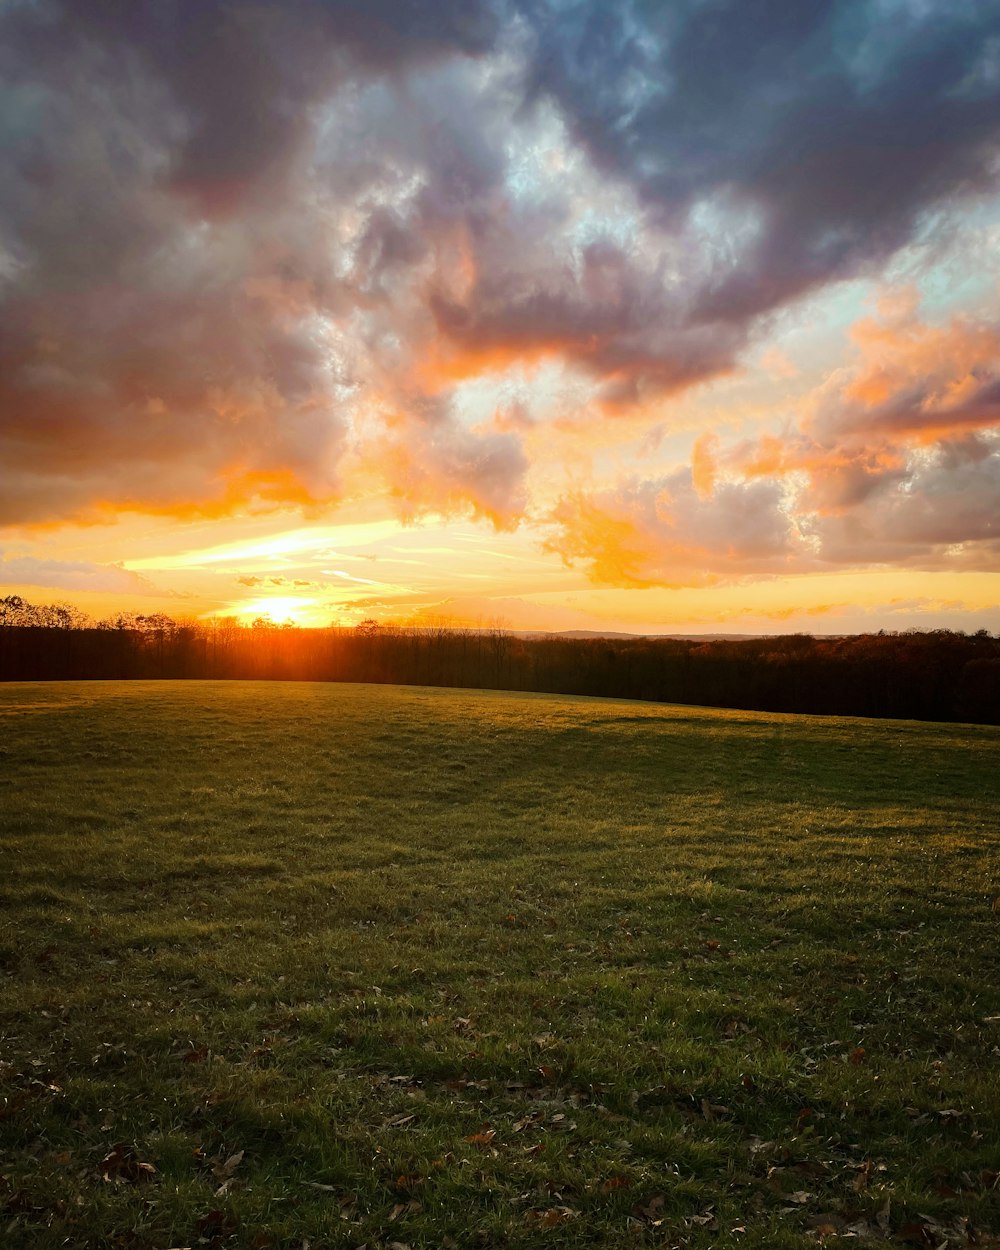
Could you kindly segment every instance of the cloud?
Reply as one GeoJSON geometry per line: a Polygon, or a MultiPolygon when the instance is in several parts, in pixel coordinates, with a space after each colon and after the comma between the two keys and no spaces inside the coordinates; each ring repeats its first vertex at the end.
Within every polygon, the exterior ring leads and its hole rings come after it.
{"type": "Polygon", "coordinates": [[[802,419],[788,430],[726,445],[715,435],[702,435],[693,446],[690,468],[645,481],[629,480],[613,490],[579,492],[563,499],[553,514],[557,527],[549,544],[570,562],[583,562],[593,580],[610,585],[696,585],[753,574],[888,565],[911,568],[1000,571],[1000,330],[994,323],[958,316],[939,324],[921,321],[914,301],[889,300],[878,317],[865,318],[852,329],[857,356],[854,366],[838,370],[805,401],[802,419]]]}
{"type": "Polygon", "coordinates": [[[488,47],[497,24],[489,9],[471,4],[365,5],[329,0],[243,6],[186,0],[165,10],[150,0],[127,6],[98,0],[93,4],[12,5],[1,15],[6,130],[0,192],[0,524],[92,514],[105,505],[160,511],[227,512],[254,498],[313,504],[337,498],[348,426],[345,388],[354,384],[328,318],[347,312],[358,295],[343,278],[345,254],[315,162],[318,116],[329,99],[357,84],[488,47]]]}
{"type": "Polygon", "coordinates": [[[748,475],[803,476],[794,505],[820,559],[840,564],[892,563],[994,569],[998,567],[1000,528],[1000,325],[960,315],[941,323],[922,321],[913,299],[884,302],[880,316],[862,319],[851,331],[858,358],[853,368],[841,370],[819,390],[798,430],[784,439],[762,439],[733,451],[729,466],[748,475]]]}
{"type": "Polygon", "coordinates": [[[860,506],[828,516],[817,515],[811,526],[820,558],[834,564],[888,564],[926,568],[972,569],[1000,571],[1000,440],[996,439],[971,456],[956,455],[956,448],[944,446],[914,464],[889,487],[878,490],[860,506]]]}
{"type": "MultiPolygon", "coordinates": [[[[894,0],[685,0],[666,6],[584,0],[568,8],[540,0],[264,0],[260,3],[45,0],[0,9],[0,525],[100,516],[116,509],[207,515],[291,501],[314,514],[373,480],[406,516],[463,511],[511,527],[531,509],[525,435],[541,448],[537,417],[503,420],[492,432],[470,428],[456,399],[462,379],[554,357],[596,390],[585,419],[598,423],[733,370],[766,329],[766,316],[819,286],[879,267],[940,213],[997,184],[1000,86],[989,51],[1000,24],[992,6],[894,0]]],[[[942,413],[953,436],[991,429],[997,393],[971,380],[964,392],[921,392],[937,349],[929,342],[915,348],[911,394],[889,378],[896,407],[878,410],[887,439],[938,440],[942,413]]],[[[841,471],[824,475],[829,515],[900,479],[900,465],[867,459],[866,443],[841,471]]],[[[710,531],[726,471],[706,444],[694,491],[710,531]]],[[[636,495],[643,535],[670,532],[636,495]]],[[[773,505],[748,484],[742,498],[756,520],[773,505]]],[[[847,445],[846,426],[827,436],[820,418],[804,438],[847,445]]],[[[695,541],[693,512],[671,541],[695,541]]],[[[787,360],[771,354],[771,371],[788,373],[787,360]]]]}
{"type": "Polygon", "coordinates": [[[373,451],[379,473],[399,507],[403,520],[410,521],[429,514],[444,515],[465,511],[490,520],[497,529],[513,528],[527,506],[523,482],[528,465],[520,440],[509,433],[473,433],[446,417],[423,424],[407,423],[375,445],[373,451]]]}
{"type": "Polygon", "coordinates": [[[716,264],[699,290],[695,319],[741,322],[890,254],[911,238],[923,211],[955,197],[994,186],[1000,124],[1000,77],[995,72],[995,43],[1000,21],[993,5],[955,6],[943,0],[914,5],[905,1],[831,0],[805,5],[796,0],[685,0],[668,6],[608,5],[592,0],[555,20],[534,26],[533,95],[556,100],[574,136],[606,173],[627,179],[669,222],[694,216],[717,226],[716,264]]]}
{"type": "MultiPolygon", "coordinates": [[[[162,511],[174,506],[224,508],[250,495],[316,499],[332,493],[344,424],[331,407],[323,352],[303,319],[288,318],[252,285],[277,222],[249,204],[238,220],[206,220],[176,190],[194,135],[190,101],[170,96],[168,78],[156,76],[127,28],[147,6],[115,7],[127,29],[110,28],[111,7],[98,4],[59,15],[44,7],[14,8],[9,24],[25,23],[20,46],[6,46],[7,106],[14,133],[6,152],[0,207],[10,274],[0,313],[0,500],[0,524],[82,514],[104,502],[162,511]]],[[[294,213],[285,222],[291,242],[280,250],[286,262],[306,230],[294,213]]]]}
{"type": "Polygon", "coordinates": [[[802,546],[782,505],[781,485],[767,481],[721,483],[710,497],[698,491],[690,471],[682,469],[660,479],[626,482],[614,490],[570,495],[561,500],[551,517],[557,528],[548,545],[570,563],[583,561],[594,581],[615,586],[701,586],[750,573],[789,571],[803,561],[802,546]]]}
{"type": "Polygon", "coordinates": [[[116,564],[102,565],[84,561],[65,561],[27,556],[4,556],[0,552],[0,584],[11,586],[33,586],[53,589],[163,596],[164,592],[142,577],[116,564]]]}

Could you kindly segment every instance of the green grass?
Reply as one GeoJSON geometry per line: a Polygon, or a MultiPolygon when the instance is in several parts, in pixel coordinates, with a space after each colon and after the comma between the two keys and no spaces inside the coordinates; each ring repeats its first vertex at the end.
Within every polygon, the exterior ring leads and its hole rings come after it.
{"type": "Polygon", "coordinates": [[[559,697],[330,685],[237,683],[51,683],[0,687],[0,1243],[5,1247],[393,1247],[744,1247],[985,1245],[999,1232],[1000,911],[1000,729],[734,713],[559,697]]]}

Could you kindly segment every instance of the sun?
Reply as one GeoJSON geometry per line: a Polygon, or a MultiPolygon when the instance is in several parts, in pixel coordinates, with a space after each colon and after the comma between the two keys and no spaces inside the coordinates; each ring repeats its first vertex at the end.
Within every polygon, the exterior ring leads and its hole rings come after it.
{"type": "Polygon", "coordinates": [[[268,618],[277,624],[286,624],[301,625],[317,602],[316,598],[297,596],[268,596],[264,595],[231,603],[222,615],[235,616],[242,622],[248,623],[262,617],[268,618]]]}

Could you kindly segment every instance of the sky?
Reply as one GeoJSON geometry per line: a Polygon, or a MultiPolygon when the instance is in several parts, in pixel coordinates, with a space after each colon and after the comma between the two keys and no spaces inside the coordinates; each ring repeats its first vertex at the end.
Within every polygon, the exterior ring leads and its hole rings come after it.
{"type": "Polygon", "coordinates": [[[135,0],[0,0],[0,594],[75,605],[99,618],[120,611],[288,620],[304,625],[381,621],[647,633],[835,633],[916,628],[1000,629],[1000,3],[990,0],[135,0]]]}

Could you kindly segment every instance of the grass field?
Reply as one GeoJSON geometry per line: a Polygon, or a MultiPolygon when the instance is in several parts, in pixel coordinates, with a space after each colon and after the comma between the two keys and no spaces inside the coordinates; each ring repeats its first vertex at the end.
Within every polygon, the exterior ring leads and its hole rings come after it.
{"type": "Polygon", "coordinates": [[[778,716],[543,696],[331,685],[234,683],[76,683],[0,686],[0,1246],[166,1250],[170,1247],[635,1247],[973,1246],[1000,1243],[1000,729],[778,716]]]}

